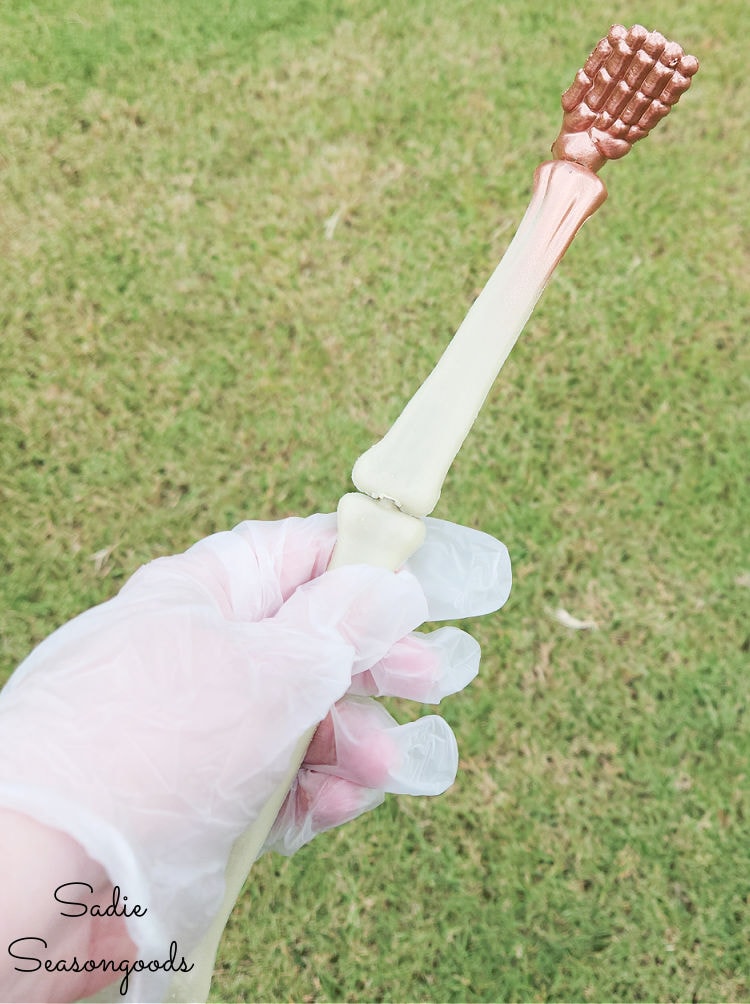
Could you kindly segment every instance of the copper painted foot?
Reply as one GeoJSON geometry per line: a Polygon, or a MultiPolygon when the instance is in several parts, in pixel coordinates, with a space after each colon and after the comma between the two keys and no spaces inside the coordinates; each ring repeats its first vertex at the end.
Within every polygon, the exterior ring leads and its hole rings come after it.
{"type": "Polygon", "coordinates": [[[620,25],[614,25],[593,51],[562,98],[564,114],[562,129],[552,148],[553,157],[573,161],[596,172],[609,160],[619,159],[629,152],[635,142],[645,137],[688,89],[700,65],[695,57],[685,53],[680,45],[667,39],[658,32],[650,32],[639,24],[627,29],[620,25]]]}

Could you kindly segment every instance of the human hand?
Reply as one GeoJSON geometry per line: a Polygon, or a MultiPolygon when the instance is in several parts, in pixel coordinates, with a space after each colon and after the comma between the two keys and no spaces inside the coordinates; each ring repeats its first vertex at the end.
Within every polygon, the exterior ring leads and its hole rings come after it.
{"type": "Polygon", "coordinates": [[[373,788],[415,787],[414,750],[427,748],[437,754],[429,791],[443,790],[455,774],[455,742],[446,725],[415,725],[416,745],[403,730],[367,726],[379,752],[359,746],[347,755],[339,722],[361,711],[372,724],[374,711],[345,694],[381,691],[427,699],[463,684],[476,670],[476,647],[452,630],[443,634],[462,654],[453,684],[446,642],[408,637],[423,620],[483,613],[503,603],[510,582],[507,552],[490,538],[431,520],[435,545],[416,557],[412,570],[397,574],[358,565],[324,574],[335,539],[335,516],[266,523],[249,522],[201,541],[184,554],[156,560],[138,571],[112,600],[74,619],[43,642],[18,669],[0,697],[0,733],[5,751],[0,768],[0,803],[71,835],[145,913],[128,925],[143,958],[154,957],[176,938],[185,953],[200,938],[222,897],[224,867],[234,841],[253,821],[288,770],[291,755],[301,736],[325,719],[310,749],[312,759],[330,761],[334,734],[338,760],[305,767],[273,834],[289,851],[313,834],[371,805],[373,788]]]}

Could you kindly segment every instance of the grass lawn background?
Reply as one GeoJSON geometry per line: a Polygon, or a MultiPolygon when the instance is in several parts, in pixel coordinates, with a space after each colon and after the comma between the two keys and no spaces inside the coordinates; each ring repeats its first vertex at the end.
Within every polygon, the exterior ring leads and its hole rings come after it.
{"type": "MultiPolygon", "coordinates": [[[[0,402],[0,680],[54,627],[112,594],[140,564],[242,520],[334,509],[356,457],[385,431],[439,355],[510,240],[528,202],[532,175],[559,129],[559,95],[610,22],[643,23],[678,40],[703,63],[689,94],[649,139],[603,173],[611,198],[575,240],[515,350],[447,481],[437,515],[482,528],[507,542],[514,562],[514,593],[502,613],[467,625],[484,647],[480,679],[442,709],[458,735],[463,769],[453,790],[436,800],[389,799],[380,811],[315,842],[290,860],[268,855],[255,868],[223,942],[212,1000],[748,1000],[750,903],[748,689],[750,572],[748,476],[748,176],[750,113],[746,45],[750,21],[744,0],[643,3],[342,0],[4,2],[0,9],[0,306],[3,369],[0,402]],[[554,616],[560,607],[597,628],[571,631],[554,616]]],[[[391,702],[401,720],[430,710],[391,702]]]]}

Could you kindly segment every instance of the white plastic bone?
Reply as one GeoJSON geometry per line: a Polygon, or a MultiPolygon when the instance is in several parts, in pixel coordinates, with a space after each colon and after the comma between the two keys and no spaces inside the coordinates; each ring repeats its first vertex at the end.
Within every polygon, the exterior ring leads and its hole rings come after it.
{"type": "Polygon", "coordinates": [[[496,377],[528,319],[551,274],[583,222],[597,209],[606,196],[605,185],[589,170],[563,160],[543,163],[536,172],[533,198],[509,248],[434,369],[415,394],[384,438],[359,458],[351,475],[358,490],[372,497],[391,499],[400,510],[415,516],[428,515],[436,506],[447,471],[470,429],[496,377]]]}

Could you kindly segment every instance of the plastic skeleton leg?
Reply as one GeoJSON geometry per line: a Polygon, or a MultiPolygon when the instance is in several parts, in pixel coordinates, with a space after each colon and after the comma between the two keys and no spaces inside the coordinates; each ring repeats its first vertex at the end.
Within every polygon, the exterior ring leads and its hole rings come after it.
{"type": "MultiPolygon", "coordinates": [[[[603,203],[607,191],[595,173],[607,160],[620,158],[664,117],[688,88],[699,62],[658,33],[636,25],[629,29],[615,25],[595,49],[562,99],[564,114],[562,130],[552,149],[555,160],[543,163],[536,171],[532,201],[508,250],[433,371],[384,438],[357,461],[352,476],[359,493],[344,495],[339,506],[339,540],[331,564],[366,562],[396,569],[420,546],[424,535],[422,520],[435,507],[446,474],[497,375],[531,313],[550,276],[585,220],[603,203]]],[[[174,979],[169,1001],[206,1001],[216,953],[228,917],[296,773],[311,736],[302,738],[285,785],[235,846],[227,873],[227,892],[222,910],[191,960],[196,965],[190,974],[174,979]]]]}

